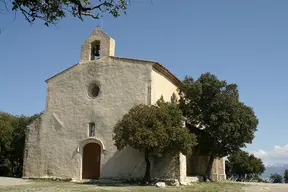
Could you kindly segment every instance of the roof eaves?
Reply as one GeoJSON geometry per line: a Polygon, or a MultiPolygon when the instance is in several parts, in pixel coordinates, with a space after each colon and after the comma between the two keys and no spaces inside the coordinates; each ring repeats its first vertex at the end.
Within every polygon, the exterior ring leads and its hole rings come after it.
{"type": "MultiPolygon", "coordinates": [[[[172,73],[165,67],[161,64],[157,62],[149,60],[138,59],[130,58],[123,57],[109,56],[111,58],[127,60],[135,61],[146,62],[153,64],[152,67],[160,72],[161,72],[167,77],[177,86],[179,86],[182,82],[172,73]]],[[[47,83],[48,83],[48,81],[61,74],[78,65],[80,63],[77,63],[75,64],[59,73],[58,73],[51,77],[44,81],[47,83]]]]}
{"type": "Polygon", "coordinates": [[[121,57],[115,56],[108,56],[113,59],[113,58],[118,59],[135,61],[146,62],[153,64],[157,63],[157,62],[149,60],[138,59],[134,58],[121,57]]]}
{"type": "Polygon", "coordinates": [[[75,64],[64,70],[60,72],[49,78],[44,81],[47,83],[48,83],[48,81],[61,74],[69,70],[70,69],[71,69],[79,64],[78,62],[77,64],[75,64]]]}
{"type": "Polygon", "coordinates": [[[157,62],[158,63],[156,63],[153,65],[154,69],[155,69],[163,73],[164,73],[164,75],[170,79],[177,87],[181,85],[182,82],[171,72],[165,67],[161,64],[157,62]]]}
{"type": "Polygon", "coordinates": [[[157,71],[161,72],[167,77],[177,86],[178,86],[182,83],[181,80],[180,80],[172,73],[165,67],[161,64],[159,62],[148,60],[138,59],[132,58],[120,57],[114,56],[110,56],[110,58],[120,59],[127,60],[138,61],[143,62],[147,62],[153,64],[154,69],[159,70],[157,71]]]}

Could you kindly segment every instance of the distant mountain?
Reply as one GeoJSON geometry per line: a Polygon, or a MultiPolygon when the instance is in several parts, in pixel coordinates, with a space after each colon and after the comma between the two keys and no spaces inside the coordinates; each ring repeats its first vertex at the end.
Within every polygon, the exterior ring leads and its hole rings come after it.
{"type": "Polygon", "coordinates": [[[261,176],[262,178],[267,179],[271,176],[269,175],[276,173],[282,175],[280,176],[284,176],[284,173],[287,168],[288,170],[288,164],[274,164],[272,165],[265,165],[265,170],[263,174],[261,176]]]}

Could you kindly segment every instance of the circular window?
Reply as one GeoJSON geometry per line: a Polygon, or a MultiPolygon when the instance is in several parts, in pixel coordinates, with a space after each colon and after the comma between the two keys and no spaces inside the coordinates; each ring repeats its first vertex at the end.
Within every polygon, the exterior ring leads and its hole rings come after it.
{"type": "Polygon", "coordinates": [[[93,97],[97,97],[99,95],[100,89],[98,85],[94,83],[95,84],[91,84],[88,89],[89,96],[95,98],[93,97]]]}

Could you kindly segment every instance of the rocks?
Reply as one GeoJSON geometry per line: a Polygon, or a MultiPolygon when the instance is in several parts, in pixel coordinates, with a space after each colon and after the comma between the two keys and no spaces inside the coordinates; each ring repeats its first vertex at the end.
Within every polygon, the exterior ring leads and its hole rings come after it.
{"type": "Polygon", "coordinates": [[[201,177],[197,176],[189,177],[191,176],[187,177],[183,180],[182,179],[180,184],[185,186],[189,186],[194,184],[195,183],[199,182],[201,179],[201,177]]]}
{"type": "Polygon", "coordinates": [[[158,183],[164,183],[166,187],[167,186],[172,186],[179,187],[180,185],[179,180],[177,179],[158,179],[160,178],[156,179],[155,178],[154,183],[156,183],[155,185],[156,187],[158,183]]]}
{"type": "Polygon", "coordinates": [[[154,185],[157,187],[161,188],[165,188],[166,186],[167,185],[163,182],[158,182],[154,185]]]}

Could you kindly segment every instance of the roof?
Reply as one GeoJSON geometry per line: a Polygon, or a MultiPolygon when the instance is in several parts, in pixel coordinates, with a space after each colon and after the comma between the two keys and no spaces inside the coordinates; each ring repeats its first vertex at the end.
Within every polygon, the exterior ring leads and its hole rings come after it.
{"type": "MultiPolygon", "coordinates": [[[[130,60],[134,61],[150,63],[152,64],[154,69],[155,69],[161,73],[165,76],[172,82],[177,86],[179,86],[181,83],[181,81],[172,73],[165,67],[161,64],[157,62],[148,60],[137,59],[131,58],[119,57],[113,56],[109,56],[109,58],[124,60],[130,60]]],[[[48,83],[48,81],[73,68],[79,64],[80,63],[77,63],[57,74],[51,77],[44,81],[47,83],[48,83]]]]}
{"type": "Polygon", "coordinates": [[[109,57],[119,59],[126,60],[130,60],[143,62],[147,62],[153,64],[154,69],[155,69],[161,73],[174,83],[177,87],[178,86],[181,84],[181,80],[180,80],[171,72],[163,65],[158,62],[149,60],[137,59],[133,58],[119,57],[115,56],[111,56],[109,57]]]}
{"type": "Polygon", "coordinates": [[[75,66],[79,64],[78,62],[77,64],[75,64],[66,69],[61,72],[60,72],[45,80],[45,81],[47,84],[49,80],[67,71],[70,69],[74,68],[75,66]]]}
{"type": "Polygon", "coordinates": [[[155,69],[163,73],[164,73],[164,75],[174,83],[177,87],[182,83],[181,80],[178,79],[173,73],[169,71],[166,67],[159,63],[155,63],[153,66],[155,69]]]}

